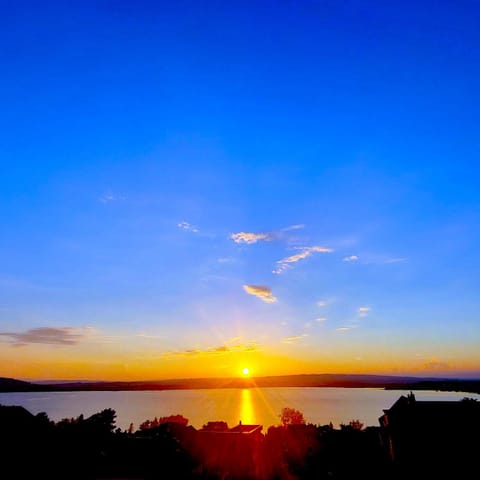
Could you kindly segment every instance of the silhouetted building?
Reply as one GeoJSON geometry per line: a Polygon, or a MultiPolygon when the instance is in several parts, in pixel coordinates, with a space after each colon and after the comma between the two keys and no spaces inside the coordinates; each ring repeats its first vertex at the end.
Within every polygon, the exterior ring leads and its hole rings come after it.
{"type": "Polygon", "coordinates": [[[238,425],[230,429],[229,428],[229,433],[237,434],[256,435],[261,434],[261,431],[263,427],[260,425],[246,425],[239,423],[238,425]]]}
{"type": "Polygon", "coordinates": [[[25,429],[33,429],[36,425],[35,416],[23,407],[19,406],[6,406],[0,405],[0,427],[3,433],[7,432],[10,434],[14,432],[20,432],[21,434],[25,434],[25,429]]]}
{"type": "Polygon", "coordinates": [[[391,458],[402,474],[410,476],[438,473],[457,476],[461,473],[478,470],[477,457],[480,450],[480,403],[472,400],[454,401],[418,401],[411,392],[408,396],[401,396],[379,419],[383,444],[388,450],[391,458]]]}
{"type": "Polygon", "coordinates": [[[223,422],[209,422],[206,426],[197,432],[197,438],[196,453],[201,460],[207,473],[221,476],[227,474],[229,478],[258,478],[257,467],[259,463],[260,448],[263,438],[261,425],[245,425],[240,423],[231,429],[223,422]]]}

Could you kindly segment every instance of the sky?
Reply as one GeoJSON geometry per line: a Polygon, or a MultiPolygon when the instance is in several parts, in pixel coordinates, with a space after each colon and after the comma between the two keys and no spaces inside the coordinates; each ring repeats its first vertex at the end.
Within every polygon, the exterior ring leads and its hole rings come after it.
{"type": "Polygon", "coordinates": [[[121,2],[84,0],[68,2],[1,2],[0,47],[0,376],[28,379],[89,379],[122,380],[238,376],[246,366],[253,376],[306,373],[356,373],[480,378],[480,135],[480,2],[471,0],[455,2],[390,2],[362,0],[121,2]]]}

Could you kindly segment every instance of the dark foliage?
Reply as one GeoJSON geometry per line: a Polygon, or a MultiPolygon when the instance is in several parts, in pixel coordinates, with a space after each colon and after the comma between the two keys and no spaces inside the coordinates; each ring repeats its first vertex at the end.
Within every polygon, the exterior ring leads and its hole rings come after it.
{"type": "Polygon", "coordinates": [[[318,426],[304,423],[302,412],[287,408],[282,411],[282,426],[270,427],[264,435],[258,426],[239,425],[230,429],[225,422],[209,422],[199,431],[188,425],[188,420],[180,415],[156,418],[135,432],[132,424],[128,430],[115,429],[115,410],[106,409],[87,418],[82,415],[55,423],[44,413],[33,415],[22,407],[0,407],[1,451],[0,478],[24,479],[35,478],[86,480],[115,478],[156,479],[209,479],[267,480],[286,479],[291,480],[368,478],[372,480],[410,478],[439,478],[442,472],[466,472],[474,466],[479,446],[478,429],[480,425],[479,402],[466,398],[460,402],[432,402],[416,402],[413,395],[401,399],[387,412],[391,421],[401,414],[400,430],[393,424],[385,423],[380,427],[366,427],[357,419],[335,429],[332,424],[318,426]],[[469,422],[460,424],[436,416],[437,409],[461,412],[469,422]],[[404,456],[393,457],[387,435],[393,435],[397,452],[404,456]],[[440,449],[443,456],[434,455],[440,449]]]}

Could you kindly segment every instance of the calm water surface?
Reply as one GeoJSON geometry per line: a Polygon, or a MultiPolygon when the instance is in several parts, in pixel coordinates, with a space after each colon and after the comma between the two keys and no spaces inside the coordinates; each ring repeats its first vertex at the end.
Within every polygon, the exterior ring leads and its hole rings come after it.
{"type": "MultiPolygon", "coordinates": [[[[208,421],[222,420],[233,426],[241,420],[244,424],[260,424],[264,426],[264,431],[271,425],[279,424],[279,413],[283,407],[292,407],[302,411],[307,422],[317,424],[326,424],[331,421],[336,427],[353,419],[358,419],[366,425],[378,425],[378,417],[401,396],[409,392],[392,390],[349,388],[307,388],[303,387],[287,388],[282,388],[153,391],[101,392],[9,393],[0,393],[0,405],[21,405],[35,414],[44,410],[52,420],[57,421],[82,414],[86,417],[105,408],[113,408],[117,414],[117,426],[125,430],[132,421],[137,428],[144,420],[178,413],[184,415],[194,427],[199,428],[208,421]]],[[[418,391],[414,394],[418,400],[459,400],[466,396],[480,400],[480,395],[448,392],[418,391]]]]}

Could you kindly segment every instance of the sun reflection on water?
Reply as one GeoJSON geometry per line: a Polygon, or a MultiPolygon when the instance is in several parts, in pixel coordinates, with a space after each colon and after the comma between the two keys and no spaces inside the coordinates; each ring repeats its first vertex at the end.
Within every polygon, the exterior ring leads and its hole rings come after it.
{"type": "Polygon", "coordinates": [[[240,414],[240,419],[243,424],[255,424],[255,418],[254,403],[252,399],[252,393],[250,389],[242,389],[241,393],[240,414]]]}

